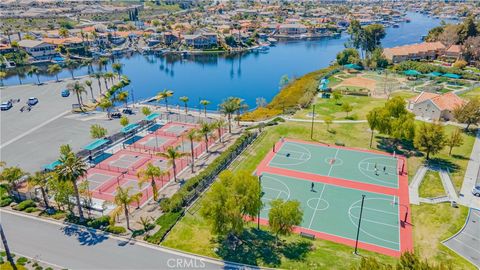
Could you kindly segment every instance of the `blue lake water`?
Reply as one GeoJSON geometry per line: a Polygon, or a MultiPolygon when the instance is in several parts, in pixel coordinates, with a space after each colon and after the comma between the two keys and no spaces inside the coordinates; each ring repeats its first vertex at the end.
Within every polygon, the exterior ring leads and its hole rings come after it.
{"type": "MultiPolygon", "coordinates": [[[[190,98],[189,106],[198,108],[198,101],[203,98],[212,102],[208,109],[217,109],[218,104],[228,96],[237,96],[243,98],[251,108],[255,107],[257,98],[262,97],[269,101],[279,90],[279,81],[281,76],[298,77],[309,72],[328,66],[338,52],[344,49],[344,43],[349,39],[345,34],[336,39],[326,38],[321,40],[286,42],[279,43],[267,53],[247,53],[242,55],[230,56],[204,55],[184,58],[178,57],[156,57],[137,54],[119,59],[123,66],[123,73],[131,79],[132,83],[127,89],[133,91],[135,100],[149,98],[164,89],[174,90],[174,96],[171,100],[170,104],[177,104],[179,96],[186,96],[190,98]]],[[[399,28],[388,28],[386,37],[382,41],[383,47],[389,47],[421,42],[421,37],[427,34],[429,29],[439,25],[441,21],[418,13],[407,13],[412,23],[402,23],[399,28]]],[[[18,77],[10,77],[5,80],[6,85],[19,84],[18,77]]],[[[74,72],[76,76],[87,74],[87,68],[83,67],[74,72]]],[[[25,77],[22,83],[31,83],[36,82],[36,77],[25,77]]],[[[65,70],[59,74],[59,78],[70,78],[70,73],[65,70]]],[[[53,80],[54,77],[41,75],[41,81],[53,80]]]]}

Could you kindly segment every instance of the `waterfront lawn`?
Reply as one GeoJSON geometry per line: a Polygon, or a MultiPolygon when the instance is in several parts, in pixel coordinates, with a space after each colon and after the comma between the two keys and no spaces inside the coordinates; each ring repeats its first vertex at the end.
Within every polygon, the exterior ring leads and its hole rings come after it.
{"type": "Polygon", "coordinates": [[[430,198],[442,196],[446,195],[443,185],[440,178],[439,172],[429,170],[425,175],[425,176],[419,188],[419,196],[425,198],[430,198]]]}
{"type": "MultiPolygon", "coordinates": [[[[357,259],[351,255],[352,251],[351,247],[346,246],[319,239],[312,241],[304,240],[297,235],[282,238],[288,245],[299,246],[298,241],[306,241],[311,243],[313,248],[299,259],[298,256],[290,257],[280,252],[275,257],[267,256],[271,250],[256,249],[249,245],[249,254],[239,254],[235,256],[225,250],[210,232],[208,225],[198,212],[199,202],[192,207],[192,213],[188,213],[174,228],[162,244],[166,246],[213,257],[290,269],[310,269],[314,268],[333,269],[348,269],[350,265],[355,264],[357,259]]],[[[451,265],[453,269],[476,269],[461,257],[444,247],[440,242],[458,231],[465,221],[466,213],[465,207],[453,208],[446,204],[439,205],[428,205],[412,206],[411,212],[414,224],[414,236],[415,250],[419,255],[433,263],[446,263],[451,265]]],[[[273,143],[278,141],[282,137],[306,140],[310,140],[310,123],[303,123],[290,122],[276,126],[270,127],[229,167],[235,171],[243,170],[252,173],[271,148],[273,143]]],[[[346,146],[368,148],[370,135],[367,123],[332,124],[329,129],[335,132],[327,132],[325,124],[314,124],[314,139],[321,142],[332,143],[339,141],[343,142],[346,146]]],[[[466,157],[470,154],[474,139],[471,135],[464,135],[465,144],[452,152],[457,155],[448,156],[448,149],[443,150],[440,154],[434,157],[436,162],[442,161],[456,170],[452,174],[457,189],[467,163],[466,157]]],[[[413,157],[408,158],[408,172],[411,179],[420,164],[424,161],[423,157],[413,157]]],[[[373,148],[381,150],[384,146],[385,137],[377,135],[373,148]]],[[[381,255],[375,253],[374,257],[381,262],[392,263],[392,258],[381,255]]],[[[448,126],[445,131],[452,132],[455,127],[448,126]]],[[[366,251],[360,252],[368,256],[373,254],[366,251]]]]}

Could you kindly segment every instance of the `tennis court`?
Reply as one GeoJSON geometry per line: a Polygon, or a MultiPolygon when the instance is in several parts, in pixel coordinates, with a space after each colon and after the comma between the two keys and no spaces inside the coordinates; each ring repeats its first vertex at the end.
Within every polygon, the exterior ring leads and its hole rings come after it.
{"type": "Polygon", "coordinates": [[[89,181],[89,189],[92,190],[99,190],[107,188],[110,184],[118,182],[116,181],[120,179],[121,179],[121,174],[119,173],[108,171],[100,170],[95,168],[90,168],[92,169],[89,169],[86,178],[85,176],[85,181],[89,181]]]}
{"type": "Polygon", "coordinates": [[[298,200],[304,213],[302,222],[294,231],[305,233],[324,239],[352,246],[355,246],[363,194],[365,197],[359,233],[358,247],[392,256],[400,256],[402,252],[413,249],[411,220],[409,215],[408,178],[402,169],[406,165],[405,158],[376,151],[358,149],[287,139],[283,139],[274,146],[257,168],[256,174],[260,177],[261,182],[264,206],[261,212],[260,222],[268,225],[268,213],[270,209],[270,202],[275,199],[298,200]]]}
{"type": "Polygon", "coordinates": [[[275,148],[275,154],[268,165],[271,167],[285,169],[341,179],[383,186],[393,188],[398,188],[399,175],[403,169],[403,160],[390,155],[380,154],[377,153],[331,146],[293,141],[284,141],[277,150],[275,148]]]}
{"type": "Polygon", "coordinates": [[[96,168],[114,172],[124,173],[128,173],[130,174],[135,173],[136,170],[151,159],[151,156],[146,154],[124,150],[121,150],[114,155],[100,163],[95,166],[96,168]]]}
{"type": "Polygon", "coordinates": [[[279,198],[286,200],[293,199],[300,201],[304,213],[302,222],[300,226],[305,229],[323,233],[349,240],[354,241],[356,236],[362,195],[366,194],[362,216],[362,222],[359,237],[360,242],[369,244],[400,252],[400,223],[398,199],[396,196],[369,192],[316,182],[311,190],[311,181],[268,173],[263,173],[261,179],[263,194],[262,199],[266,207],[261,211],[261,218],[268,219],[269,201],[279,198]]]}
{"type": "Polygon", "coordinates": [[[170,145],[174,144],[175,143],[177,139],[175,138],[164,136],[152,134],[150,134],[135,143],[135,145],[141,145],[147,148],[152,149],[162,149],[166,148],[170,145]]]}
{"type": "Polygon", "coordinates": [[[171,122],[156,131],[157,134],[169,136],[177,137],[182,135],[189,130],[197,126],[195,125],[177,122],[171,122]]]}

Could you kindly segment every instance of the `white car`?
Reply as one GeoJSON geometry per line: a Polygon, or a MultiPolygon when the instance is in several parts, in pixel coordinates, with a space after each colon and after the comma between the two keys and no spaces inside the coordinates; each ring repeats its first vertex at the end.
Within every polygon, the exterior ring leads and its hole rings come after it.
{"type": "Polygon", "coordinates": [[[472,194],[475,196],[480,197],[480,185],[475,186],[472,190],[472,194]]]}

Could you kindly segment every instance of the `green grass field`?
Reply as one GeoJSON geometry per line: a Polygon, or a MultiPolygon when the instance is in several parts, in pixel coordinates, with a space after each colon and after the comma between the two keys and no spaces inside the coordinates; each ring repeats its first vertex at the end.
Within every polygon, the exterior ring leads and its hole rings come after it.
{"type": "Polygon", "coordinates": [[[430,198],[434,197],[445,196],[446,194],[443,186],[441,181],[439,173],[435,171],[428,171],[425,175],[425,176],[419,188],[419,196],[425,198],[430,198]]]}
{"type": "Polygon", "coordinates": [[[479,87],[477,88],[476,88],[467,92],[461,94],[459,95],[463,98],[469,98],[480,97],[480,87],[479,87]]]}
{"type": "MultiPolygon", "coordinates": [[[[359,261],[359,257],[352,257],[352,248],[347,246],[323,240],[305,240],[296,235],[281,238],[288,244],[297,247],[303,240],[311,243],[310,251],[306,252],[300,259],[290,253],[278,252],[278,260],[272,262],[269,257],[265,257],[266,249],[250,250],[255,255],[231,257],[222,253],[222,246],[215,236],[211,234],[208,224],[197,211],[192,214],[187,214],[174,228],[162,244],[166,246],[217,258],[234,259],[244,262],[252,263],[243,257],[254,257],[253,264],[273,266],[288,269],[348,269],[359,261]]],[[[463,207],[453,208],[446,204],[428,205],[412,206],[411,213],[414,225],[414,243],[416,252],[433,263],[444,262],[452,265],[452,269],[476,269],[473,265],[443,246],[440,242],[458,231],[462,226],[467,215],[467,209],[463,207]]],[[[270,127],[258,138],[250,148],[246,151],[232,164],[231,169],[236,170],[244,170],[252,173],[271,148],[273,143],[278,141],[282,137],[306,140],[310,139],[310,124],[290,122],[282,125],[270,127]]],[[[324,124],[316,124],[314,130],[314,139],[331,144],[340,140],[350,147],[368,148],[369,137],[368,126],[364,122],[354,124],[334,124],[329,128],[336,133],[328,132],[324,124]]],[[[454,149],[452,156],[448,156],[448,149],[444,150],[435,157],[455,168],[452,175],[456,188],[460,186],[470,153],[473,145],[474,137],[470,135],[464,135],[465,141],[464,146],[454,149]]],[[[418,167],[424,160],[420,157],[413,157],[408,159],[408,172],[411,178],[418,167]]],[[[373,256],[381,262],[394,263],[394,258],[362,250],[361,253],[367,256],[373,256]]],[[[374,148],[382,147],[381,138],[377,137],[374,148]]],[[[452,132],[454,127],[448,126],[446,132],[452,132]]],[[[198,202],[193,208],[198,209],[198,202]]]]}

